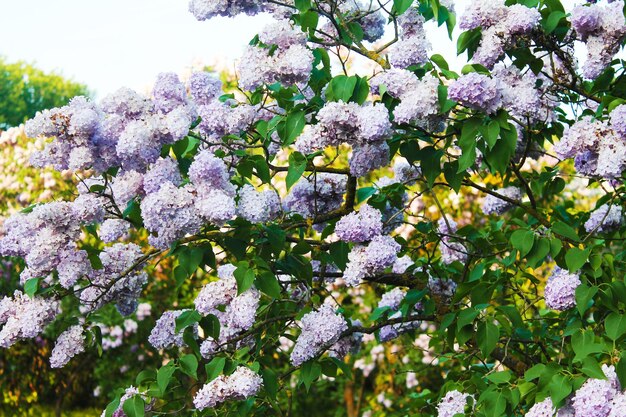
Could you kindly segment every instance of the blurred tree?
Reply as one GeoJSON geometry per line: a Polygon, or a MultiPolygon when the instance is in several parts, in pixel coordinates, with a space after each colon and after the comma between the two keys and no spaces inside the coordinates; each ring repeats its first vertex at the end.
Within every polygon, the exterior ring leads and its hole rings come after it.
{"type": "Polygon", "coordinates": [[[16,126],[34,116],[37,111],[66,104],[69,99],[78,95],[89,95],[89,91],[85,85],[67,79],[56,73],[47,73],[33,66],[22,61],[11,63],[0,57],[0,99],[0,129],[6,129],[12,126],[16,126]]]}

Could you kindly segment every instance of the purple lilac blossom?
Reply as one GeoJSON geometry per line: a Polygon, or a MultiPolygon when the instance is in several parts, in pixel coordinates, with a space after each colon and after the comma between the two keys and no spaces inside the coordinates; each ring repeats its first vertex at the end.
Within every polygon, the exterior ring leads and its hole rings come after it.
{"type": "Polygon", "coordinates": [[[544,292],[545,301],[548,308],[559,311],[563,311],[571,308],[576,305],[575,294],[575,290],[581,283],[579,275],[571,273],[557,266],[555,267],[547,281],[544,292]]]}

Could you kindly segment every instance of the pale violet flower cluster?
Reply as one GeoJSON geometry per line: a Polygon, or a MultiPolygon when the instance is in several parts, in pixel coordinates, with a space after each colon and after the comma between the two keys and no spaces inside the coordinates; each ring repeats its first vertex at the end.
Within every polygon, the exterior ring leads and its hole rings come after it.
{"type": "Polygon", "coordinates": [[[620,0],[601,4],[579,5],[572,10],[571,19],[572,27],[576,32],[578,39],[584,42],[587,48],[587,58],[582,69],[583,74],[586,78],[593,79],[597,78],[609,65],[614,56],[620,50],[622,37],[626,34],[626,21],[623,14],[624,2],[620,0]]]}
{"type": "MultiPolygon", "coordinates": [[[[513,208],[514,204],[508,201],[506,201],[494,195],[490,194],[483,199],[482,212],[488,215],[493,214],[500,215],[513,208]]],[[[496,193],[509,199],[515,201],[521,201],[522,195],[521,191],[518,187],[511,186],[506,187],[495,190],[496,193]]]]}
{"type": "Polygon", "coordinates": [[[392,69],[375,76],[370,82],[374,92],[381,94],[385,92],[401,101],[393,110],[394,122],[401,124],[416,123],[423,124],[436,116],[440,110],[438,99],[438,88],[440,84],[438,79],[430,74],[426,74],[420,79],[413,73],[407,70],[401,69],[392,69]]]}
{"type": "Polygon", "coordinates": [[[114,242],[123,237],[127,235],[130,230],[130,224],[128,221],[121,219],[106,219],[101,225],[98,234],[101,240],[106,243],[110,243],[114,242]]]}
{"type": "MultiPolygon", "coordinates": [[[[465,263],[468,257],[467,248],[459,242],[453,240],[455,234],[457,230],[457,222],[447,217],[441,217],[438,222],[438,229],[441,236],[441,240],[439,246],[442,262],[445,264],[450,264],[456,261],[463,263],[465,263]]],[[[438,289],[440,285],[446,285],[448,284],[438,283],[433,288],[438,289]]]]}
{"type": "Polygon", "coordinates": [[[200,21],[208,20],[218,16],[231,17],[244,13],[250,15],[254,15],[265,10],[265,1],[235,0],[190,0],[189,5],[189,11],[200,21]]]}
{"type": "Polygon", "coordinates": [[[355,286],[361,283],[363,279],[381,272],[387,268],[393,266],[398,257],[397,255],[401,247],[392,237],[385,235],[378,235],[366,244],[358,244],[354,246],[348,255],[348,263],[344,272],[343,278],[348,286],[355,286]]]}
{"type": "Polygon", "coordinates": [[[71,358],[84,351],[84,339],[82,326],[78,325],[74,325],[63,332],[58,338],[50,358],[51,368],[60,368],[64,366],[69,362],[71,358]]]}
{"type": "Polygon", "coordinates": [[[278,194],[273,190],[258,191],[251,184],[246,184],[238,191],[239,199],[237,207],[237,212],[239,216],[253,223],[259,223],[266,222],[275,218],[281,212],[281,203],[278,194]]]}
{"type": "Polygon", "coordinates": [[[347,242],[353,242],[360,243],[372,240],[376,236],[382,234],[383,225],[381,212],[370,205],[366,204],[361,207],[359,211],[351,213],[341,218],[337,223],[335,227],[335,232],[340,239],[347,242]]]}
{"type": "Polygon", "coordinates": [[[238,366],[232,374],[228,375],[221,375],[204,385],[196,394],[193,400],[194,406],[199,410],[203,410],[207,408],[213,408],[229,400],[242,400],[256,395],[263,385],[263,378],[247,367],[238,366]]]}
{"type": "Polygon", "coordinates": [[[549,397],[544,400],[533,405],[528,411],[525,415],[525,417],[553,417],[555,413],[555,408],[552,401],[550,397],[549,397]]]}
{"type": "Polygon", "coordinates": [[[537,9],[517,4],[506,6],[504,0],[476,0],[471,2],[459,20],[459,27],[464,30],[481,28],[482,38],[479,46],[473,56],[473,61],[491,69],[508,48],[515,44],[520,36],[529,35],[538,24],[541,16],[537,9]]]}
{"type": "Polygon", "coordinates": [[[362,105],[352,102],[347,103],[339,102],[327,102],[317,115],[318,123],[310,126],[299,136],[295,144],[296,148],[301,152],[307,154],[323,149],[328,146],[336,146],[342,143],[350,144],[353,151],[349,161],[351,175],[358,177],[362,176],[372,170],[389,164],[389,147],[385,141],[391,133],[391,124],[388,111],[382,103],[366,103],[362,105]]]}
{"type": "Polygon", "coordinates": [[[575,294],[575,290],[582,283],[578,273],[571,273],[557,266],[554,269],[549,277],[545,287],[544,294],[545,301],[548,308],[559,311],[563,311],[571,308],[576,305],[575,294]]]}
{"type": "Polygon", "coordinates": [[[465,407],[466,407],[468,398],[473,398],[472,396],[458,391],[459,390],[454,390],[446,393],[441,399],[437,406],[437,417],[453,417],[457,414],[465,415],[465,407]]]}
{"type": "Polygon", "coordinates": [[[251,288],[238,295],[237,290],[237,283],[233,274],[236,268],[231,263],[218,267],[218,280],[210,282],[203,287],[194,301],[196,310],[204,316],[211,314],[215,315],[220,323],[219,339],[215,340],[211,337],[207,337],[200,347],[202,355],[206,358],[211,358],[221,347],[225,347],[231,340],[253,326],[256,318],[256,312],[259,305],[260,293],[257,289],[251,288]]]}
{"type": "Polygon", "coordinates": [[[416,8],[411,8],[398,18],[398,23],[400,27],[399,40],[389,48],[389,56],[390,62],[394,67],[404,69],[413,66],[422,64],[428,61],[428,50],[430,46],[423,27],[425,21],[416,8]]]}
{"type": "Polygon", "coordinates": [[[248,45],[238,65],[239,79],[239,84],[243,89],[252,90],[264,84],[271,84],[279,82],[285,85],[289,85],[308,82],[312,68],[313,54],[306,46],[306,35],[298,28],[294,28],[288,20],[279,20],[265,27],[258,36],[259,40],[264,45],[248,45]],[[270,48],[276,46],[276,51],[270,48]]]}
{"type": "Polygon", "coordinates": [[[45,298],[37,296],[31,297],[16,290],[12,298],[5,296],[0,302],[0,325],[4,325],[0,331],[0,347],[7,348],[11,346],[20,340],[33,338],[39,335],[49,323],[51,323],[60,311],[60,304],[58,300],[45,298]]]}
{"type": "Polygon", "coordinates": [[[463,105],[476,110],[482,111],[489,114],[494,113],[502,106],[502,93],[498,79],[481,73],[472,72],[464,75],[451,83],[448,89],[448,97],[452,100],[456,101],[463,105]]]}
{"type": "Polygon", "coordinates": [[[602,177],[608,179],[613,179],[619,177],[626,166],[626,136],[619,133],[621,119],[618,114],[608,123],[599,120],[595,120],[588,116],[582,118],[566,130],[562,138],[554,147],[555,152],[561,159],[574,158],[575,169],[581,175],[602,177]],[[617,125],[617,130],[613,128],[613,123],[617,125]]]}
{"type": "MultiPolygon", "coordinates": [[[[600,379],[590,378],[577,390],[572,399],[572,405],[576,416],[595,417],[607,417],[612,412],[613,400],[620,394],[621,388],[613,366],[602,365],[602,369],[607,379],[600,379]]],[[[619,401],[616,405],[616,412],[618,407],[623,408],[619,401]]],[[[614,415],[620,415],[615,413],[614,415]]]]}
{"type": "MultiPolygon", "coordinates": [[[[123,410],[123,406],[126,401],[133,397],[137,395],[141,395],[145,398],[144,392],[142,393],[135,387],[131,385],[130,387],[126,388],[124,394],[120,397],[119,406],[113,411],[112,416],[115,417],[127,417],[123,410]]],[[[106,417],[106,410],[104,410],[101,415],[101,417],[106,417]]]]}
{"type": "MultiPolygon", "coordinates": [[[[388,308],[390,312],[389,317],[394,319],[402,317],[402,313],[399,310],[402,302],[406,296],[406,290],[397,287],[383,294],[376,308],[388,308]]],[[[403,333],[416,328],[419,326],[419,321],[409,321],[383,326],[379,331],[379,340],[382,342],[386,342],[394,339],[398,337],[403,333]]],[[[421,303],[418,303],[411,307],[411,311],[421,309],[422,307],[421,303]]]]}
{"type": "Polygon", "coordinates": [[[334,306],[327,303],[322,305],[319,309],[306,314],[302,317],[300,326],[301,332],[291,353],[291,363],[295,366],[299,366],[322,352],[320,350],[325,348],[329,348],[340,339],[342,333],[348,329],[348,324],[341,314],[335,312],[334,306]]]}
{"type": "Polygon", "coordinates": [[[318,214],[327,213],[337,209],[341,206],[347,183],[346,177],[338,174],[322,173],[303,178],[292,187],[289,193],[283,201],[284,211],[297,213],[306,218],[315,218],[318,214]]]}
{"type": "MultiPolygon", "coordinates": [[[[184,328],[177,332],[176,329],[176,319],[184,312],[189,310],[171,310],[169,311],[165,311],[157,321],[148,338],[149,343],[156,349],[164,349],[174,347],[181,347],[185,345],[183,338],[184,328]]],[[[197,324],[193,324],[194,333],[197,332],[197,324]]]]}
{"type": "Polygon", "coordinates": [[[622,224],[623,215],[621,206],[617,205],[611,205],[607,202],[591,213],[589,218],[584,224],[586,232],[590,232],[594,231],[598,233],[602,233],[614,230],[622,224]]]}

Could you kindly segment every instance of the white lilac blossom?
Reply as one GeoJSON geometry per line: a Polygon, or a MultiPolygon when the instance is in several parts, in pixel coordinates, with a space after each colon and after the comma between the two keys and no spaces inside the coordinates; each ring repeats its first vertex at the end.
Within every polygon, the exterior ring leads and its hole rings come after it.
{"type": "Polygon", "coordinates": [[[582,283],[578,274],[571,273],[557,266],[555,267],[547,281],[544,292],[544,296],[547,307],[554,310],[563,311],[573,307],[576,305],[575,296],[575,290],[582,283]]]}
{"type": "Polygon", "coordinates": [[[210,72],[203,71],[201,72],[196,72],[192,73],[188,80],[187,85],[191,96],[197,105],[206,105],[221,96],[222,92],[222,83],[220,79],[210,72]]]}
{"type": "Polygon", "coordinates": [[[378,235],[371,240],[367,245],[358,245],[354,246],[348,256],[348,263],[344,272],[343,278],[348,286],[356,286],[366,277],[382,272],[385,268],[390,267],[395,263],[400,246],[393,238],[383,235],[378,235]]]}
{"type": "Polygon", "coordinates": [[[149,167],[148,171],[143,176],[143,189],[147,194],[151,193],[158,192],[162,185],[166,183],[170,183],[178,187],[183,181],[180,172],[178,164],[173,158],[168,157],[166,158],[160,158],[149,167]]]}
{"type": "Polygon", "coordinates": [[[622,137],[626,137],[626,104],[621,104],[613,109],[613,110],[610,114],[610,126],[616,133],[622,137]]]}
{"type": "Polygon", "coordinates": [[[251,45],[247,47],[238,66],[239,76],[239,85],[244,89],[253,90],[263,84],[272,84],[276,82],[280,82],[287,85],[307,82],[312,69],[313,54],[306,46],[306,35],[298,28],[293,28],[288,20],[282,20],[265,27],[259,35],[259,40],[269,46],[274,45],[278,48],[271,53],[270,48],[259,45],[251,45]]]}
{"type": "Polygon", "coordinates": [[[60,311],[60,303],[55,299],[41,297],[37,296],[31,297],[16,290],[12,298],[4,297],[0,302],[0,325],[4,325],[0,331],[0,347],[7,348],[11,346],[20,340],[33,338],[39,335],[49,323],[53,321],[56,316],[60,311]]]}
{"type": "Polygon", "coordinates": [[[295,212],[307,218],[313,218],[319,213],[327,213],[340,207],[342,203],[347,181],[345,176],[337,174],[323,173],[303,178],[293,186],[289,193],[283,201],[284,211],[295,212]]]}
{"type": "Polygon", "coordinates": [[[237,212],[239,216],[253,223],[257,223],[266,222],[273,219],[280,211],[280,200],[276,192],[272,190],[258,191],[250,184],[245,184],[239,191],[239,199],[237,207],[237,212]]]}
{"type": "Polygon", "coordinates": [[[334,308],[329,304],[324,304],[317,310],[306,314],[302,317],[301,324],[301,332],[297,340],[290,357],[293,365],[298,366],[310,359],[321,353],[319,349],[328,348],[333,344],[338,341],[342,333],[348,329],[348,325],[346,321],[340,314],[336,313],[334,308]]]}
{"type": "Polygon", "coordinates": [[[472,2],[461,16],[458,26],[463,30],[470,30],[480,27],[482,31],[482,39],[473,57],[474,62],[481,64],[490,69],[504,53],[506,49],[514,45],[520,36],[527,35],[537,26],[541,17],[537,9],[516,4],[507,7],[502,0],[477,0],[472,2]]]}
{"type": "Polygon", "coordinates": [[[222,403],[229,400],[241,400],[256,395],[264,383],[261,377],[247,367],[239,366],[235,370],[231,375],[221,375],[206,384],[198,391],[193,400],[195,407],[199,410],[203,410],[207,408],[213,408],[222,403]]]}
{"type": "Polygon", "coordinates": [[[608,367],[604,364],[602,368],[607,378],[603,380],[592,378],[588,379],[576,392],[572,400],[572,407],[574,408],[576,416],[595,417],[607,417],[611,411],[612,401],[619,392],[620,388],[613,366],[608,367]]]}
{"type": "Polygon", "coordinates": [[[618,417],[626,415],[626,393],[617,393],[613,399],[611,405],[611,410],[607,417],[618,417]]]}
{"type": "Polygon", "coordinates": [[[349,161],[350,174],[356,177],[361,177],[373,170],[388,165],[390,157],[390,150],[388,145],[385,141],[380,143],[359,145],[354,146],[349,161]]]}
{"type": "Polygon", "coordinates": [[[108,219],[101,224],[98,234],[101,240],[106,243],[110,243],[115,241],[123,237],[129,232],[130,228],[130,224],[128,221],[121,219],[108,219]]]}
{"type": "Polygon", "coordinates": [[[371,80],[372,87],[374,91],[380,92],[383,85],[390,95],[400,100],[393,112],[394,119],[396,123],[412,123],[425,120],[436,115],[439,111],[438,92],[439,80],[430,74],[426,74],[420,79],[414,74],[406,70],[393,69],[378,75],[371,80]]]}
{"type": "Polygon", "coordinates": [[[594,231],[600,233],[611,231],[619,227],[622,223],[622,207],[618,205],[611,205],[607,203],[599,207],[599,208],[592,212],[589,218],[584,224],[586,232],[590,232],[594,231]]]}
{"type": "Polygon", "coordinates": [[[142,321],[151,315],[151,305],[148,303],[139,303],[136,312],[137,320],[142,321]]]}
{"type": "Polygon", "coordinates": [[[82,326],[78,325],[74,325],[69,328],[58,337],[50,358],[51,368],[59,368],[65,366],[71,358],[84,351],[84,339],[82,326]]]}
{"type": "Polygon", "coordinates": [[[387,307],[391,310],[395,311],[399,309],[402,301],[406,295],[406,291],[397,287],[383,294],[377,306],[379,308],[387,307]]]}
{"type": "Polygon", "coordinates": [[[340,219],[335,226],[335,232],[340,239],[347,242],[355,242],[360,243],[372,240],[376,236],[381,234],[383,226],[381,212],[370,205],[366,204],[361,207],[359,211],[348,214],[340,219]]]}
{"type": "Polygon", "coordinates": [[[71,288],[82,276],[90,276],[93,272],[91,264],[88,258],[88,253],[83,250],[65,251],[63,256],[56,267],[59,282],[61,286],[67,289],[71,288]]]}
{"type": "Polygon", "coordinates": [[[608,67],[615,54],[619,51],[621,41],[626,32],[626,23],[623,12],[624,2],[620,0],[603,4],[579,5],[572,10],[571,23],[579,39],[585,43],[587,48],[587,58],[582,70],[584,77],[591,79],[595,79],[608,67]]]}
{"type": "Polygon", "coordinates": [[[465,415],[465,408],[467,403],[467,399],[473,397],[469,395],[455,390],[448,392],[440,401],[437,406],[437,417],[453,417],[457,414],[461,414],[465,415]]]}
{"type": "Polygon", "coordinates": [[[459,102],[461,104],[476,110],[482,111],[486,113],[495,113],[502,105],[502,93],[497,79],[480,73],[473,72],[462,76],[451,83],[448,89],[448,97],[452,100],[459,102]]]}
{"type": "Polygon", "coordinates": [[[533,405],[528,411],[525,415],[525,417],[550,417],[554,416],[555,408],[552,401],[550,397],[549,397],[544,400],[533,405]]]}
{"type": "MultiPolygon", "coordinates": [[[[504,200],[494,195],[490,194],[485,197],[482,207],[483,214],[496,214],[500,215],[514,207],[513,203],[504,200]]],[[[510,186],[508,187],[502,188],[495,190],[496,193],[511,200],[517,201],[521,201],[522,196],[521,191],[518,187],[510,186]]]]}
{"type": "MultiPolygon", "coordinates": [[[[184,328],[177,332],[176,331],[176,320],[183,312],[189,310],[176,310],[172,311],[165,311],[157,321],[148,338],[149,343],[156,349],[162,349],[174,347],[174,346],[181,347],[185,345],[183,338],[184,328]]],[[[197,331],[197,324],[194,324],[194,331],[197,331]]]]}
{"type": "Polygon", "coordinates": [[[392,272],[398,274],[402,274],[406,272],[410,267],[414,265],[414,263],[408,255],[404,255],[404,256],[397,258],[392,267],[392,272]]]}

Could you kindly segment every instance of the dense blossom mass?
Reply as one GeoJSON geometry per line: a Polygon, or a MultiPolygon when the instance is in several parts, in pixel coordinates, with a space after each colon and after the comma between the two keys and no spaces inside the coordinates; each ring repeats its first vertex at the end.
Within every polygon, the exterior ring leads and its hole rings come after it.
{"type": "Polygon", "coordinates": [[[0,220],[0,275],[5,293],[0,302],[0,346],[8,351],[27,339],[49,358],[50,366],[79,376],[77,356],[117,363],[93,374],[117,373],[137,385],[116,392],[110,381],[98,387],[98,401],[111,401],[102,415],[309,415],[310,402],[343,401],[348,416],[424,414],[430,416],[624,417],[624,274],[623,250],[626,153],[626,85],[620,53],[626,34],[623,0],[586,2],[473,0],[457,16],[453,1],[302,1],[190,0],[189,11],[199,21],[248,15],[267,23],[244,49],[231,74],[195,70],[183,78],[172,72],[159,73],[149,93],[122,88],[98,100],[75,96],[64,106],[40,112],[22,128],[31,139],[29,152],[19,153],[13,140],[0,139],[0,168],[7,172],[0,185],[19,197],[0,220]],[[46,172],[39,180],[68,182],[72,191],[31,198],[33,176],[23,188],[17,181],[27,163],[46,172]],[[444,60],[435,36],[450,36],[471,64],[457,67],[444,60]],[[17,163],[5,164],[4,147],[15,149],[17,163]]]}

